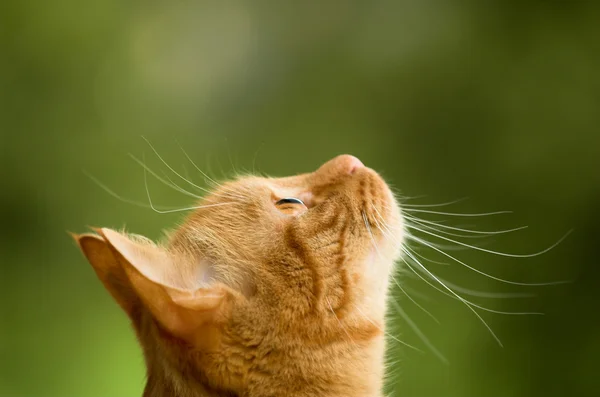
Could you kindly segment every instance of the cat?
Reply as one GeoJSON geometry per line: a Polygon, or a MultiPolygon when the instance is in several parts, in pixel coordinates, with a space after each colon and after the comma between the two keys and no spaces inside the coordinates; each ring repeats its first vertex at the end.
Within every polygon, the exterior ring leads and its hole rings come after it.
{"type": "Polygon", "coordinates": [[[389,280],[404,237],[404,225],[401,209],[389,187],[379,175],[352,155],[341,155],[327,162],[314,172],[283,178],[245,176],[216,186],[198,205],[181,226],[171,233],[164,244],[156,244],[143,237],[106,228],[94,229],[94,233],[73,236],[106,289],[130,318],[144,353],[148,376],[143,397],[241,396],[246,397],[313,396],[382,397],[385,341],[385,315],[389,280]]]}

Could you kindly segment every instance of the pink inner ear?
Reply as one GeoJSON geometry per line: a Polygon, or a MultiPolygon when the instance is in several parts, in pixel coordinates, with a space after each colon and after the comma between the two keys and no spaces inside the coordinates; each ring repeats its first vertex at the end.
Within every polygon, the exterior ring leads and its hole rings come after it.
{"type": "Polygon", "coordinates": [[[167,292],[171,298],[173,302],[179,306],[196,311],[204,311],[216,309],[220,304],[225,296],[225,292],[212,288],[201,288],[194,291],[184,291],[167,288],[167,292]]]}
{"type": "Polygon", "coordinates": [[[104,228],[100,231],[107,241],[122,255],[125,260],[139,271],[144,276],[155,283],[164,284],[166,280],[165,274],[165,270],[170,268],[172,264],[168,255],[158,247],[154,245],[135,242],[123,235],[110,229],[104,228]]]}
{"type": "Polygon", "coordinates": [[[214,280],[214,268],[208,261],[203,260],[199,262],[193,258],[181,256],[177,257],[160,247],[150,242],[132,240],[127,236],[105,228],[99,231],[113,247],[127,261],[143,275],[150,280],[161,285],[183,290],[193,290],[203,287],[208,287],[214,280]]]}
{"type": "Polygon", "coordinates": [[[191,341],[195,340],[197,331],[211,321],[222,303],[226,301],[227,290],[220,284],[213,284],[204,288],[180,288],[164,280],[171,280],[165,273],[175,270],[174,261],[168,252],[153,244],[131,240],[126,236],[109,229],[101,229],[100,231],[106,240],[121,258],[122,265],[128,279],[139,297],[155,318],[169,331],[175,336],[191,341]]]}
{"type": "Polygon", "coordinates": [[[141,303],[126,275],[113,252],[108,242],[100,236],[90,234],[74,235],[73,236],[102,283],[116,301],[135,323],[139,320],[136,309],[141,303]]]}

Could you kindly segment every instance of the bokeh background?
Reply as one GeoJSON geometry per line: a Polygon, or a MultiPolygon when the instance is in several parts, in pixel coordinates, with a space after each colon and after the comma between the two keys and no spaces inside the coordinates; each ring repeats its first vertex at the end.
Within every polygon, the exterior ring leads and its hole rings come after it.
{"type": "MultiPolygon", "coordinates": [[[[143,170],[127,154],[142,158],[160,175],[169,172],[140,136],[145,136],[174,168],[200,185],[204,180],[180,151],[181,144],[198,165],[215,178],[226,178],[246,169],[282,176],[312,170],[337,154],[352,153],[380,172],[414,205],[437,203],[467,196],[471,199],[438,209],[462,213],[512,209],[515,213],[493,217],[461,218],[412,213],[421,217],[489,231],[529,224],[530,229],[484,241],[468,239],[487,248],[512,252],[535,252],[549,246],[574,227],[574,233],[549,253],[530,259],[512,259],[469,250],[447,252],[492,275],[525,282],[572,280],[569,284],[534,288],[505,285],[467,270],[455,263],[448,267],[427,261],[427,267],[455,285],[493,295],[471,299],[496,311],[544,311],[544,316],[512,316],[480,312],[505,345],[502,349],[468,309],[409,275],[399,277],[413,298],[439,319],[439,325],[395,289],[400,307],[450,363],[444,364],[393,307],[390,311],[390,333],[426,351],[422,354],[391,342],[388,392],[393,396],[597,396],[600,347],[598,229],[600,222],[600,3],[548,1],[398,1],[291,3],[262,2],[54,1],[3,0],[0,5],[0,130],[1,136],[0,227],[0,396],[138,396],[144,385],[143,358],[127,322],[65,231],[84,232],[86,225],[120,227],[155,238],[182,219],[183,214],[161,214],[116,199],[86,176],[88,172],[122,197],[147,203],[143,170]],[[506,298],[504,294],[532,294],[536,296],[506,298]]],[[[187,207],[193,200],[150,179],[149,188],[156,204],[187,207]]],[[[444,258],[427,249],[419,252],[438,262],[444,258]]]]}

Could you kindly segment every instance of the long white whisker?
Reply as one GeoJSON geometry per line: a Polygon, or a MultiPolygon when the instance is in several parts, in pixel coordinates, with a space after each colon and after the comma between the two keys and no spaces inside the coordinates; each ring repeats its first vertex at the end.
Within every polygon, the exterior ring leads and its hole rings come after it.
{"type": "Polygon", "coordinates": [[[198,167],[181,145],[177,142],[178,145],[188,160],[196,169],[198,171],[203,175],[203,177],[212,183],[216,186],[221,186],[220,184],[213,179],[207,174],[198,167]]]}
{"type": "Polygon", "coordinates": [[[404,211],[411,212],[427,213],[432,214],[451,216],[466,217],[476,217],[496,215],[503,214],[509,214],[513,211],[501,211],[485,213],[467,213],[465,214],[461,213],[457,213],[441,212],[418,209],[405,208],[404,211]]]}
{"type": "MultiPolygon", "coordinates": [[[[192,186],[198,189],[207,193],[212,193],[209,190],[194,183],[193,182],[188,180],[181,175],[169,165],[157,151],[149,141],[149,140],[142,136],[142,137],[150,147],[151,149],[163,164],[172,172],[177,176],[192,186]]],[[[243,199],[243,197],[242,197],[238,197],[236,198],[243,199]]]]}
{"type": "Polygon", "coordinates": [[[412,222],[416,223],[425,228],[429,230],[432,230],[442,234],[451,236],[456,237],[473,239],[474,238],[488,238],[492,236],[479,234],[473,235],[461,234],[457,233],[449,232],[445,230],[442,230],[430,225],[422,223],[417,220],[412,218],[405,215],[406,216],[406,220],[412,222]]]}
{"type": "Polygon", "coordinates": [[[521,230],[528,228],[528,226],[524,226],[511,229],[502,230],[498,231],[480,231],[450,226],[427,220],[420,219],[415,217],[408,214],[404,214],[404,216],[414,222],[419,223],[424,223],[434,225],[446,229],[464,232],[478,234],[489,235],[493,235],[504,234],[521,230]]]}
{"type": "MultiPolygon", "coordinates": [[[[471,250],[471,248],[456,244],[448,244],[436,243],[429,241],[429,242],[432,246],[442,250],[451,251],[467,251],[471,250]]],[[[411,229],[411,228],[407,223],[407,229],[411,229]]]]}
{"type": "Polygon", "coordinates": [[[196,199],[201,199],[202,197],[188,191],[173,183],[167,181],[152,170],[146,165],[144,161],[140,160],[136,157],[133,154],[129,153],[130,158],[131,158],[141,166],[144,168],[144,172],[148,172],[156,179],[167,186],[185,195],[192,197],[196,199]]]}
{"type": "Polygon", "coordinates": [[[445,364],[449,364],[449,362],[445,356],[435,347],[425,335],[412,320],[396,301],[391,301],[397,311],[404,320],[413,330],[432,352],[445,364]]]}
{"type": "MultiPolygon", "coordinates": [[[[422,310],[428,315],[436,322],[439,324],[439,321],[433,315],[414,300],[404,289],[397,281],[395,277],[391,277],[400,290],[418,307],[422,310]]],[[[381,259],[383,259],[375,241],[374,237],[371,230],[370,224],[368,220],[364,211],[362,211],[364,221],[374,246],[377,252],[381,259]]],[[[415,331],[425,342],[429,347],[430,343],[420,330],[401,309],[400,314],[407,318],[409,323],[415,331]]],[[[433,350],[435,354],[439,353],[434,347],[433,350]]],[[[393,299],[391,300],[399,307],[396,301],[393,299]]],[[[444,361],[444,358],[440,353],[439,355],[444,361]]],[[[383,234],[384,230],[380,228],[383,234]]],[[[416,349],[420,352],[422,350],[416,349]]],[[[378,221],[375,219],[376,223],[378,221]]],[[[392,336],[395,340],[396,338],[392,336]]]]}
{"type": "MultiPolygon", "coordinates": [[[[432,314],[421,305],[412,298],[405,290],[396,279],[396,278],[392,276],[392,280],[393,280],[395,284],[408,299],[437,323],[439,324],[439,320],[432,314]]],[[[378,220],[375,217],[375,221],[379,229],[383,234],[387,238],[395,244],[395,241],[392,236],[388,235],[390,232],[385,224],[385,220],[381,219],[382,223],[380,224],[378,220]]],[[[375,247],[376,245],[372,233],[371,234],[371,238],[375,247]]],[[[363,215],[367,223],[366,217],[363,211],[363,215]]]]}
{"type": "Polygon", "coordinates": [[[439,277],[441,281],[451,288],[458,292],[472,296],[477,297],[484,298],[497,299],[520,298],[527,298],[534,297],[536,294],[528,293],[496,293],[480,291],[470,289],[459,286],[439,277]]]}
{"type": "Polygon", "coordinates": [[[492,254],[508,257],[517,258],[529,258],[538,256],[548,252],[561,243],[573,230],[568,231],[565,235],[562,236],[559,240],[549,247],[543,250],[536,253],[528,254],[517,254],[505,253],[497,251],[490,250],[483,248],[471,245],[442,236],[436,234],[419,228],[412,225],[407,225],[408,227],[413,229],[433,236],[456,244],[469,248],[492,254]]]}
{"type": "Polygon", "coordinates": [[[426,241],[409,234],[407,237],[419,243],[427,246],[437,251],[445,256],[475,272],[497,281],[503,282],[509,284],[515,285],[530,286],[543,286],[563,284],[568,283],[568,281],[562,281],[542,283],[531,283],[517,282],[493,276],[489,274],[470,266],[442,250],[427,242],[426,241]]]}
{"type": "Polygon", "coordinates": [[[142,139],[144,139],[151,149],[163,164],[172,172],[180,178],[192,186],[195,187],[200,190],[209,193],[209,191],[203,187],[199,186],[183,177],[166,162],[153,146],[148,139],[143,136],[142,135],[142,139]]]}
{"type": "MultiPolygon", "coordinates": [[[[488,330],[500,346],[503,346],[500,340],[490,327],[474,308],[476,308],[493,313],[511,315],[541,315],[544,313],[531,313],[507,312],[490,309],[480,305],[478,305],[462,297],[449,287],[439,278],[430,271],[419,261],[401,244],[399,244],[403,252],[410,258],[431,278],[436,281],[450,293],[443,291],[436,287],[414,270],[406,260],[402,259],[411,270],[420,278],[429,285],[440,292],[462,302],[472,311],[488,330]]],[[[376,212],[381,216],[375,207],[376,212]]]]}
{"type": "MultiPolygon", "coordinates": [[[[135,205],[140,207],[152,209],[152,207],[146,203],[133,200],[123,197],[112,190],[92,175],[87,172],[88,171],[83,170],[83,173],[89,178],[97,185],[107,193],[113,197],[125,203],[135,205]]],[[[157,206],[157,208],[161,208],[163,210],[170,210],[176,208],[171,207],[157,206]]]]}
{"type": "Polygon", "coordinates": [[[148,200],[151,208],[156,212],[162,214],[180,212],[205,208],[221,206],[225,205],[236,204],[233,202],[229,202],[196,206],[184,208],[169,210],[158,210],[154,205],[152,201],[148,186],[147,179],[147,175],[146,168],[144,168],[144,182],[148,200]]]}
{"type": "MultiPolygon", "coordinates": [[[[490,292],[478,291],[462,287],[452,283],[438,276],[442,282],[448,286],[456,291],[472,296],[484,298],[498,299],[507,298],[523,298],[534,297],[536,294],[528,293],[494,293],[490,292]]],[[[408,245],[403,246],[415,255],[425,260],[433,263],[437,263],[443,265],[448,265],[447,263],[437,262],[425,257],[412,248],[408,245]]],[[[443,290],[439,292],[445,293],[443,290]]]]}
{"type": "Polygon", "coordinates": [[[406,204],[402,203],[402,207],[405,208],[417,208],[436,207],[440,207],[447,206],[461,202],[462,202],[468,199],[468,197],[464,197],[459,199],[458,199],[448,202],[446,202],[438,204],[406,204]]]}
{"type": "MultiPolygon", "coordinates": [[[[164,171],[162,171],[163,176],[175,187],[178,189],[175,189],[185,194],[187,191],[175,182],[174,182],[172,178],[168,176],[168,174],[164,171]]],[[[203,197],[194,194],[193,197],[194,195],[197,199],[201,199],[203,197]]]]}
{"type": "MultiPolygon", "coordinates": [[[[494,294],[470,290],[457,286],[446,281],[439,277],[438,277],[443,284],[447,286],[455,286],[458,291],[475,296],[488,297],[497,297],[510,298],[530,296],[532,294],[494,294]]],[[[468,303],[478,308],[489,312],[501,314],[518,315],[533,314],[540,315],[544,313],[508,312],[504,312],[487,308],[488,307],[481,306],[467,300],[468,303]]],[[[411,251],[412,253],[422,257],[413,249],[412,249],[407,245],[401,245],[401,249],[409,256],[411,251]]],[[[432,287],[447,296],[454,297],[436,287],[423,278],[417,273],[420,278],[432,287]]],[[[422,267],[426,268],[412,256],[410,257],[422,267]]],[[[381,214],[374,208],[380,218],[381,218],[381,214]]],[[[414,271],[412,268],[405,260],[404,262],[414,271]]],[[[389,229],[385,228],[389,231],[389,229]]]]}
{"type": "MultiPolygon", "coordinates": [[[[410,301],[425,313],[437,323],[440,324],[439,320],[427,310],[423,307],[410,296],[400,284],[396,279],[395,277],[392,277],[395,284],[404,294],[410,301]]],[[[397,304],[396,300],[393,302],[397,304]]]]}
{"type": "Polygon", "coordinates": [[[385,335],[391,338],[397,342],[405,346],[415,350],[419,352],[424,353],[422,350],[412,345],[397,338],[380,327],[369,317],[357,306],[353,306],[364,316],[364,318],[381,331],[385,333],[385,335]]]}
{"type": "Polygon", "coordinates": [[[436,264],[445,266],[449,266],[450,264],[446,262],[441,262],[433,260],[427,257],[426,257],[410,247],[411,246],[406,245],[406,248],[410,250],[413,254],[428,262],[436,264]]]}
{"type": "MultiPolygon", "coordinates": [[[[509,312],[492,309],[475,303],[461,296],[459,300],[460,300],[472,307],[480,309],[491,313],[507,315],[543,315],[543,313],[537,312],[509,312]]],[[[452,291],[453,295],[451,295],[437,287],[421,277],[422,280],[435,289],[439,292],[454,299],[457,299],[454,291],[452,291]]],[[[416,263],[419,265],[418,269],[424,270],[427,275],[431,277],[432,273],[429,271],[419,262],[407,252],[405,251],[408,256],[416,263]]],[[[443,282],[445,281],[435,275],[435,281],[437,281],[447,289],[452,289],[443,282]]]]}
{"type": "Polygon", "coordinates": [[[423,265],[417,260],[407,251],[403,251],[420,266],[430,277],[436,281],[458,299],[464,303],[476,316],[488,330],[500,346],[503,347],[503,345],[501,341],[484,319],[481,316],[472,306],[472,304],[449,288],[423,265]]]}

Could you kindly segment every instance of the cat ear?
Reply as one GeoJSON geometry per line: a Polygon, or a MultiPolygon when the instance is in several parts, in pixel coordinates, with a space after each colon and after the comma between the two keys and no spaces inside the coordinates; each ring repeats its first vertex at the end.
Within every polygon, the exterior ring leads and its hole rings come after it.
{"type": "Polygon", "coordinates": [[[125,272],[119,263],[109,244],[101,236],[90,234],[86,234],[76,235],[72,235],[76,241],[102,283],[116,301],[131,319],[136,322],[135,316],[141,303],[139,298],[134,291],[132,286],[125,272]]]}
{"type": "Polygon", "coordinates": [[[134,240],[127,236],[112,230],[104,228],[97,230],[105,244],[109,247],[116,262],[136,296],[140,299],[160,324],[173,335],[192,342],[199,328],[211,321],[215,316],[229,295],[229,291],[223,286],[219,284],[193,289],[184,289],[173,285],[169,280],[169,274],[177,269],[176,264],[179,259],[151,242],[134,240]]]}

